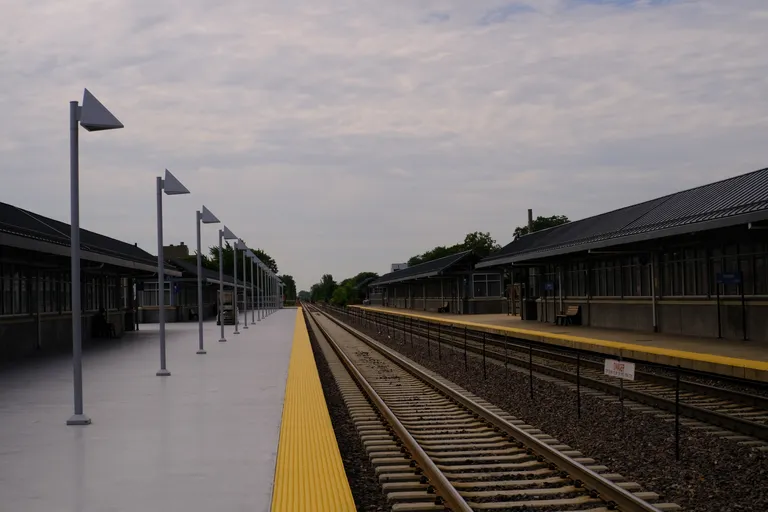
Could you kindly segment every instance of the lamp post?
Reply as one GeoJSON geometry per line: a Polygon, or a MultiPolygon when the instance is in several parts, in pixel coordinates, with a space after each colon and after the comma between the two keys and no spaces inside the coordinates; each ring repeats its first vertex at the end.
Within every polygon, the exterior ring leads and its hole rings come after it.
{"type": "Polygon", "coordinates": [[[203,206],[201,211],[196,212],[197,251],[197,279],[198,301],[198,320],[199,342],[199,348],[196,354],[206,354],[204,347],[203,322],[202,271],[201,236],[201,224],[211,224],[220,222],[212,212],[203,206]]]}
{"type": "Polygon", "coordinates": [[[80,248],[79,203],[79,140],[78,123],[89,132],[124,128],[123,124],[108,111],[89,91],[84,89],[82,107],[75,101],[70,101],[70,116],[69,123],[70,133],[71,241],[71,310],[72,325],[74,413],[67,421],[67,425],[86,425],[91,423],[91,419],[84,414],[82,374],[82,318],[81,293],[80,248]]]}
{"type": "Polygon", "coordinates": [[[248,282],[247,277],[246,258],[248,249],[246,244],[241,240],[237,243],[239,243],[239,247],[242,252],[243,278],[244,284],[243,283],[244,303],[244,325],[243,329],[248,329],[248,305],[247,301],[248,293],[248,282]]]}
{"type": "Polygon", "coordinates": [[[168,195],[173,195],[190,194],[189,190],[171,173],[166,168],[164,178],[157,176],[156,181],[157,207],[157,230],[158,252],[158,279],[159,301],[159,320],[160,342],[160,369],[156,373],[157,376],[169,376],[171,375],[166,366],[165,314],[165,286],[163,236],[163,215],[162,200],[163,192],[168,195]]]}
{"type": "Polygon", "coordinates": [[[255,321],[255,294],[254,263],[255,255],[249,250],[248,252],[251,265],[251,319],[252,325],[255,321]]]}
{"type": "Polygon", "coordinates": [[[264,292],[264,270],[262,267],[261,261],[259,261],[257,277],[258,277],[258,285],[259,301],[258,306],[259,310],[256,316],[256,321],[260,322],[264,315],[262,313],[262,309],[264,306],[264,302],[263,298],[264,292]]]}
{"type": "Polygon", "coordinates": [[[233,298],[235,329],[233,334],[237,335],[240,334],[238,328],[239,324],[238,303],[238,277],[237,252],[239,239],[233,243],[233,261],[234,273],[233,277],[234,281],[234,300],[233,298]]]}
{"type": "Polygon", "coordinates": [[[223,241],[237,238],[235,234],[225,226],[219,232],[219,274],[220,278],[219,303],[219,321],[221,329],[221,337],[219,342],[226,342],[224,330],[223,303],[224,277],[223,270],[224,266],[223,257],[223,241]]]}

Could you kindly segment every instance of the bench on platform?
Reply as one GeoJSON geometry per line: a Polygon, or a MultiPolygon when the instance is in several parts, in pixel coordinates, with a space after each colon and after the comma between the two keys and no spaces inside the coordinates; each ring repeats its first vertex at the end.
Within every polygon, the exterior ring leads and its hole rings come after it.
{"type": "Polygon", "coordinates": [[[437,312],[440,313],[448,313],[450,308],[449,302],[445,301],[443,305],[444,306],[438,307],[437,312]]]}
{"type": "Polygon", "coordinates": [[[556,325],[573,325],[576,318],[580,316],[580,306],[576,305],[570,305],[564,314],[556,314],[556,325]]]}

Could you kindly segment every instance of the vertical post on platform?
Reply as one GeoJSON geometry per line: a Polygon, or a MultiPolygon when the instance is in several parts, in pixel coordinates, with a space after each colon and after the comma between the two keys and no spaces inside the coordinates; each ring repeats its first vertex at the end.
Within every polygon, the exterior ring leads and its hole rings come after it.
{"type": "Polygon", "coordinates": [[[679,408],[680,402],[680,366],[678,366],[676,373],[676,381],[675,404],[675,451],[676,461],[680,461],[680,412],[679,408]]]}

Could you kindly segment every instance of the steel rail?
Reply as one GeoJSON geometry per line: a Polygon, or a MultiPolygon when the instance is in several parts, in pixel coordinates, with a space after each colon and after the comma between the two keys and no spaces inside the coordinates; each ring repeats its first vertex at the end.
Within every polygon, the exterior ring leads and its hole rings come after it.
{"type": "Polygon", "coordinates": [[[394,351],[321,310],[317,309],[321,314],[349,333],[365,343],[411,374],[425,382],[453,401],[483,417],[488,423],[505,432],[516,440],[535,452],[549,463],[569,474],[576,482],[594,491],[610,505],[614,505],[624,512],[658,512],[658,509],[607,479],[549,446],[491,411],[457,392],[442,382],[423,372],[412,363],[394,351]]]}
{"type": "MultiPolygon", "coordinates": [[[[454,512],[474,512],[457,490],[408,431],[406,427],[399,421],[397,417],[373,388],[328,332],[312,316],[308,315],[312,322],[324,336],[347,370],[353,378],[390,425],[413,459],[426,476],[436,492],[454,512]]],[[[314,309],[333,321],[334,319],[318,309],[314,309]]]]}
{"type": "MultiPolygon", "coordinates": [[[[681,401],[679,405],[679,410],[681,415],[766,441],[768,441],[768,425],[760,423],[689,404],[681,401]]],[[[628,386],[621,387],[607,382],[586,376],[582,373],[578,379],[583,386],[594,389],[617,396],[623,393],[625,398],[671,413],[676,411],[676,401],[653,394],[633,389],[628,386]]],[[[566,370],[539,363],[533,363],[533,370],[539,373],[565,381],[574,383],[578,380],[576,374],[566,370]]],[[[529,369],[528,359],[515,354],[509,354],[506,359],[507,364],[529,369]]],[[[504,354],[491,350],[486,350],[486,354],[498,361],[504,361],[504,354]]],[[[475,344],[480,343],[474,339],[470,339],[472,345],[467,345],[467,349],[474,354],[480,354],[480,350],[475,344]]],[[[442,339],[442,343],[459,348],[463,348],[457,341],[442,339]]],[[[416,331],[421,327],[417,327],[412,331],[420,337],[424,337],[422,333],[416,331]]],[[[454,334],[448,335],[452,337],[462,337],[454,334]]],[[[543,360],[547,357],[539,355],[543,360]]],[[[670,392],[674,392],[674,388],[670,388],[670,392]]]]}

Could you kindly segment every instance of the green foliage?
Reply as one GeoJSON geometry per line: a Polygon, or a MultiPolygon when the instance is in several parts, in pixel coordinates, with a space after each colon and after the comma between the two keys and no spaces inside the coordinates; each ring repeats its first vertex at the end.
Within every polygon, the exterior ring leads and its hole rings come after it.
{"type": "MultiPolygon", "coordinates": [[[[533,220],[533,230],[534,232],[560,225],[570,222],[567,216],[563,215],[552,215],[554,216],[547,217],[539,216],[533,220]]],[[[516,228],[513,235],[515,240],[522,236],[529,234],[529,230],[527,225],[523,226],[520,226],[516,228]]]]}
{"type": "MultiPolygon", "coordinates": [[[[225,275],[234,275],[234,248],[226,241],[222,249],[225,275]]],[[[251,248],[251,251],[268,267],[276,274],[278,269],[277,265],[274,259],[260,249],[255,249],[251,248]]],[[[219,267],[219,249],[217,245],[209,248],[209,257],[205,258],[211,262],[211,266],[205,268],[210,268],[217,271],[219,267]]],[[[242,276],[242,254],[238,250],[238,274],[242,276]]]]}
{"type": "Polygon", "coordinates": [[[330,302],[334,292],[338,285],[334,280],[331,274],[326,274],[322,276],[321,281],[312,286],[310,292],[310,297],[312,301],[319,302],[330,302]]]}
{"type": "Polygon", "coordinates": [[[412,266],[455,254],[468,250],[472,250],[478,255],[482,257],[488,256],[492,252],[501,248],[488,232],[474,232],[466,235],[463,242],[450,246],[439,246],[427,251],[423,254],[411,257],[408,261],[408,265],[412,266]]]}
{"type": "Polygon", "coordinates": [[[294,278],[290,275],[281,275],[280,278],[284,284],[284,293],[286,301],[295,301],[296,297],[296,286],[294,278]]]}
{"type": "Polygon", "coordinates": [[[362,272],[353,277],[348,278],[337,284],[329,273],[324,275],[320,282],[313,285],[310,292],[310,299],[314,301],[326,301],[338,306],[345,306],[349,304],[361,303],[363,298],[365,297],[366,289],[365,283],[370,281],[379,277],[378,273],[370,272],[362,272]]]}
{"type": "Polygon", "coordinates": [[[311,297],[311,295],[309,291],[303,290],[299,292],[298,293],[298,299],[302,301],[309,301],[311,297]]]}

